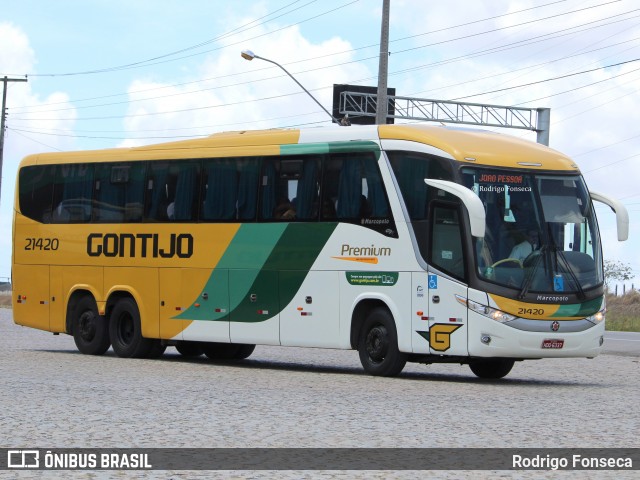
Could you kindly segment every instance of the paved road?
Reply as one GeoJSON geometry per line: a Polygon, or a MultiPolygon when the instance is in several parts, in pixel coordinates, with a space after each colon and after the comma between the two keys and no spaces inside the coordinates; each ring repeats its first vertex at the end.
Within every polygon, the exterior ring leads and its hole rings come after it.
{"type": "MultiPolygon", "coordinates": [[[[594,359],[553,359],[518,363],[503,382],[478,381],[465,365],[409,365],[398,379],[377,378],[364,375],[355,352],[330,350],[271,347],[258,347],[251,358],[241,363],[221,365],[203,359],[184,361],[172,348],[159,360],[120,359],[109,352],[103,357],[79,355],[70,336],[56,336],[12,324],[11,310],[0,308],[0,414],[2,429],[0,447],[78,447],[635,447],[640,447],[638,402],[640,398],[640,357],[604,354],[594,359]]],[[[517,472],[443,472],[419,475],[421,478],[582,478],[589,472],[517,472]]],[[[390,478],[390,473],[300,472],[261,473],[235,472],[234,478],[313,478],[320,476],[338,478],[390,478]]],[[[131,472],[70,472],[73,478],[131,478],[131,472]]],[[[638,478],[637,472],[600,472],[592,478],[638,478]]],[[[154,472],[155,478],[180,478],[184,473],[154,472]]],[[[190,472],[188,478],[213,478],[210,472],[190,472]]],[[[416,478],[417,472],[393,473],[392,478],[416,478]]],[[[615,336],[608,335],[607,345],[616,345],[615,336]]],[[[218,472],[217,479],[229,476],[218,472]]]]}
{"type": "Polygon", "coordinates": [[[636,356],[636,357],[640,356],[640,332],[605,332],[605,342],[603,346],[604,353],[609,354],[623,355],[636,356]]]}

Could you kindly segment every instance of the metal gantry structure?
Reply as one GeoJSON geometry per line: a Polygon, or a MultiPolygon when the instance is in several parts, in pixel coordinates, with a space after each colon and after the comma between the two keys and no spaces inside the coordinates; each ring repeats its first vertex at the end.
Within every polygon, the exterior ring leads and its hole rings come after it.
{"type": "MultiPolygon", "coordinates": [[[[537,132],[537,142],[549,146],[550,108],[531,108],[495,105],[419,98],[399,96],[388,96],[388,101],[390,105],[388,118],[472,125],[490,127],[499,127],[530,130],[537,132]]],[[[351,117],[366,116],[374,116],[377,110],[377,95],[348,91],[343,91],[340,96],[339,110],[341,115],[347,115],[351,117]]]]}

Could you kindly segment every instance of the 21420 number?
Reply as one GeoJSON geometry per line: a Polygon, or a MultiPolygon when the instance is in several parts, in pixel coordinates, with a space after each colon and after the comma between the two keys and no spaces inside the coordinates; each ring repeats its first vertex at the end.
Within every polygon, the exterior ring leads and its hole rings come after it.
{"type": "Polygon", "coordinates": [[[26,238],[27,242],[25,246],[25,250],[30,250],[53,251],[58,250],[59,246],[59,240],[56,238],[26,238]]]}

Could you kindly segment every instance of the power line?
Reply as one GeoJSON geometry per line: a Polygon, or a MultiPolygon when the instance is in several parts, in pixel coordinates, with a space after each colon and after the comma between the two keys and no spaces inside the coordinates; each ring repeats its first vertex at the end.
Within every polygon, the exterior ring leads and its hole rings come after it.
{"type": "Polygon", "coordinates": [[[93,74],[106,73],[156,65],[175,61],[215,51],[234,46],[272,34],[294,26],[299,25],[337,11],[360,1],[361,0],[354,0],[345,4],[300,21],[288,25],[269,32],[264,33],[250,38],[194,54],[188,55],[167,60],[161,60],[156,62],[148,61],[141,66],[136,63],[129,66],[124,65],[122,66],[76,72],[58,73],[30,74],[30,76],[39,77],[52,77],[73,76],[93,74]]]}
{"type": "Polygon", "coordinates": [[[459,97],[452,100],[458,100],[475,97],[482,95],[505,91],[521,88],[534,85],[567,78],[604,69],[627,64],[639,61],[640,58],[629,60],[596,68],[559,76],[538,81],[517,85],[518,86],[507,87],[490,91],[459,97]]]}
{"type": "MultiPolygon", "coordinates": [[[[477,56],[504,50],[511,48],[515,48],[514,45],[519,47],[533,43],[530,38],[499,47],[460,56],[453,59],[428,64],[397,71],[391,73],[390,76],[398,75],[430,66],[440,65],[466,58],[472,58],[477,56]]],[[[171,96],[187,95],[209,90],[215,90],[261,81],[283,77],[281,74],[276,76],[265,78],[258,80],[251,80],[193,91],[173,94],[171,96]]],[[[117,102],[113,102],[105,104],[76,107],[72,107],[61,109],[43,110],[43,112],[50,112],[68,110],[74,110],[81,108],[95,108],[120,104],[125,104],[142,101],[151,100],[159,97],[149,97],[142,99],[136,99],[128,101],[117,102]]],[[[362,61],[362,59],[335,64],[328,67],[327,66],[295,72],[296,75],[345,65],[362,61]]],[[[620,16],[621,14],[620,14],[572,27],[560,31],[562,32],[616,17],[620,16]]],[[[598,28],[629,19],[623,19],[608,23],[587,28],[580,31],[583,32],[594,28],[598,28]]],[[[557,38],[564,35],[545,34],[541,36],[533,37],[534,40],[543,37],[555,36],[545,39],[557,38]]],[[[378,77],[370,77],[362,79],[349,81],[351,83],[357,83],[373,79],[378,77]]],[[[26,117],[16,117],[15,120],[42,120],[36,118],[26,117]]],[[[97,119],[105,119],[110,117],[86,117],[80,120],[97,119]]],[[[222,78],[236,75],[235,73],[214,78],[222,78]]],[[[37,109],[28,113],[38,113],[37,109]]],[[[367,59],[377,58],[377,56],[368,57],[367,59]]],[[[624,13],[627,14],[633,12],[633,11],[624,13]]],[[[488,94],[494,92],[484,92],[488,94]]],[[[198,82],[189,82],[193,84],[198,82]]],[[[165,89],[170,87],[161,87],[165,89]]],[[[165,98],[168,96],[164,96],[160,98],[165,98]]]]}
{"type": "MultiPolygon", "coordinates": [[[[512,15],[564,2],[568,0],[559,0],[553,2],[499,15],[489,17],[479,20],[464,23],[414,35],[391,40],[390,43],[398,42],[417,37],[441,32],[491,20],[512,15]]],[[[353,52],[365,49],[379,46],[378,43],[338,52],[335,52],[292,62],[287,63],[286,65],[291,65],[299,63],[307,62],[319,59],[353,52]]],[[[147,89],[135,92],[138,93],[187,85],[188,84],[199,83],[237,75],[244,75],[246,72],[237,72],[207,79],[164,86],[152,89],[147,89]]],[[[128,96],[130,92],[115,94],[74,100],[74,102],[88,101],[117,96],[128,96]]],[[[583,9],[557,14],[553,16],[531,21],[526,23],[541,21],[560,16],[572,14],[583,9]]],[[[339,66],[352,63],[357,63],[379,57],[375,55],[369,57],[363,58],[348,62],[337,64],[339,66]]],[[[494,32],[523,25],[525,24],[518,24],[487,31],[478,34],[494,33],[494,32]]],[[[616,0],[609,2],[593,6],[587,8],[593,8],[618,2],[622,0],[616,0]]],[[[451,42],[466,38],[468,36],[462,36],[444,42],[451,42]]],[[[52,102],[41,106],[55,105],[68,102],[52,102]]],[[[305,73],[311,71],[318,70],[316,69],[293,72],[296,74],[305,73]]],[[[425,48],[439,44],[439,43],[425,45],[415,48],[425,48]]],[[[403,53],[410,50],[400,50],[393,53],[395,54],[403,53]]],[[[29,109],[29,107],[16,107],[19,109],[29,109]]],[[[267,67],[258,70],[266,70],[272,67],[267,67]]],[[[88,106],[86,107],[76,107],[79,108],[90,108],[94,106],[88,106]]],[[[280,29],[273,32],[268,32],[268,34],[282,30],[280,29]]],[[[279,76],[270,78],[278,78],[282,75],[279,76]]],[[[245,84],[251,82],[241,82],[245,84]]],[[[188,94],[192,92],[187,92],[183,94],[188,94]]],[[[58,110],[48,110],[52,112],[58,110]]],[[[198,89],[196,92],[203,91],[198,89]]],[[[465,56],[458,58],[465,58],[465,56]]],[[[34,76],[38,74],[31,74],[34,76]]]]}

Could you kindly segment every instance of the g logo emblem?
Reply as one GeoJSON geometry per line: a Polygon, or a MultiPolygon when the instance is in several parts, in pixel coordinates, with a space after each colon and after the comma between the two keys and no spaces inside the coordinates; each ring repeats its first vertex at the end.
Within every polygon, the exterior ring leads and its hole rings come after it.
{"type": "Polygon", "coordinates": [[[448,350],[451,345],[450,335],[458,329],[463,326],[459,324],[433,324],[429,330],[429,343],[431,348],[439,352],[444,352],[448,350]]]}

